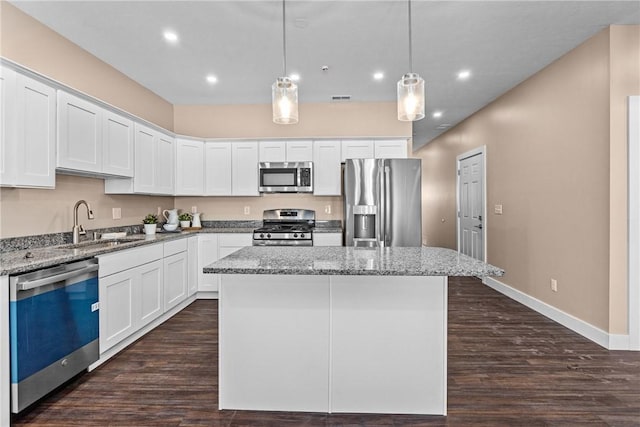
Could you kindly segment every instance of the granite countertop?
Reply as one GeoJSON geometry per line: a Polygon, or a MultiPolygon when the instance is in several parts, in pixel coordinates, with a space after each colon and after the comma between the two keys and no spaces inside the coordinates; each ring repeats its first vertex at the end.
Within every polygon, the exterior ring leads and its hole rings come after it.
{"type": "Polygon", "coordinates": [[[130,235],[124,238],[115,239],[118,243],[109,247],[110,239],[94,241],[84,241],[77,245],[66,244],[0,253],[0,275],[16,274],[89,258],[99,255],[140,246],[172,240],[185,237],[193,233],[187,232],[178,233],[160,233],[150,236],[139,234],[130,235]]]}
{"type": "Polygon", "coordinates": [[[271,247],[246,247],[205,267],[203,271],[207,273],[240,274],[324,275],[368,275],[403,276],[503,276],[504,270],[481,262],[450,249],[430,247],[415,248],[395,247],[369,249],[348,247],[278,247],[276,251],[271,247]]]}

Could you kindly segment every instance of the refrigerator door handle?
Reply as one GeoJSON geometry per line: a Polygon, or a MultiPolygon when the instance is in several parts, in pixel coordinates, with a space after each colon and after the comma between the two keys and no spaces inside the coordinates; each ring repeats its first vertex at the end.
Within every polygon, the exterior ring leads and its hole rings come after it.
{"type": "Polygon", "coordinates": [[[385,212],[384,205],[384,163],[381,161],[379,161],[378,165],[383,166],[378,168],[378,183],[379,191],[377,203],[376,228],[376,237],[378,247],[383,247],[385,242],[385,232],[384,228],[385,220],[384,216],[385,212]]]}
{"type": "Polygon", "coordinates": [[[383,217],[384,222],[383,229],[384,242],[384,246],[387,246],[391,244],[389,233],[391,220],[391,201],[390,174],[390,167],[385,164],[383,168],[384,186],[383,192],[384,196],[383,203],[382,203],[384,212],[383,217]]]}

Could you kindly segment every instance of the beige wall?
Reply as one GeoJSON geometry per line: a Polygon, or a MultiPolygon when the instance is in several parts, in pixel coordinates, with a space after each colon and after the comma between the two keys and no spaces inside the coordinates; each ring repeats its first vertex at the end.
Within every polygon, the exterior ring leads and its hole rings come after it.
{"type": "Polygon", "coordinates": [[[638,93],[640,39],[637,27],[614,27],[598,34],[420,150],[417,154],[424,162],[424,236],[429,244],[456,248],[456,155],[484,145],[487,149],[487,219],[488,261],[505,269],[507,273],[500,281],[610,333],[626,333],[626,108],[621,103],[625,96],[638,93]],[[558,279],[558,293],[550,290],[550,278],[558,279]],[[503,204],[503,215],[494,215],[494,204],[503,204]],[[624,74],[627,79],[618,79],[617,74],[624,74]]]}

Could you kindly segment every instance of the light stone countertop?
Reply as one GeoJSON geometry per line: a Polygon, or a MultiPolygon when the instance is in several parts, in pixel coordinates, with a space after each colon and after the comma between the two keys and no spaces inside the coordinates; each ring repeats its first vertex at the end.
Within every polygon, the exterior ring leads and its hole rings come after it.
{"type": "Polygon", "coordinates": [[[503,276],[504,270],[474,259],[450,249],[431,247],[414,248],[400,247],[392,247],[371,249],[347,247],[246,247],[203,268],[204,273],[240,274],[322,275],[361,275],[396,276],[503,276]]]}

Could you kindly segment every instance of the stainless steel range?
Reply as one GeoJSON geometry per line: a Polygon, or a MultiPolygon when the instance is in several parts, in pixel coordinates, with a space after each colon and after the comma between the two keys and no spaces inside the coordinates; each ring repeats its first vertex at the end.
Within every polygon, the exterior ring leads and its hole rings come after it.
{"type": "Polygon", "coordinates": [[[313,246],[313,229],[315,225],[315,211],[303,209],[275,209],[263,211],[263,226],[253,231],[253,246],[313,246]]]}

